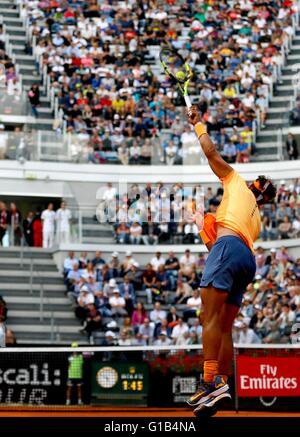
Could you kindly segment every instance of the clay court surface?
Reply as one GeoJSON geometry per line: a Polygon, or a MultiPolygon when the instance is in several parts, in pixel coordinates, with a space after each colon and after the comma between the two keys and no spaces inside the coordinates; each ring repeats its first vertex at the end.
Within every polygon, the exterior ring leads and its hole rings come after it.
{"type": "MultiPolygon", "coordinates": [[[[0,417],[84,417],[134,417],[138,418],[147,417],[194,417],[192,410],[181,408],[155,408],[141,407],[137,408],[131,407],[124,408],[112,407],[72,407],[59,406],[51,409],[51,407],[43,408],[38,407],[34,410],[31,408],[20,407],[7,409],[5,408],[0,409],[0,417]]],[[[236,412],[234,411],[219,411],[215,417],[229,417],[227,418],[237,417],[300,417],[300,413],[276,412],[265,412],[243,411],[236,412]]]]}

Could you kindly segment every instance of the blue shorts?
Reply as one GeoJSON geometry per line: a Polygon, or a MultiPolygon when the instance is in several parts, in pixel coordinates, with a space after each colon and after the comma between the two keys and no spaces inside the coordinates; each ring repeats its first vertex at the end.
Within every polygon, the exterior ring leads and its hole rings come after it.
{"type": "Polygon", "coordinates": [[[243,296],[247,286],[253,279],[255,274],[256,268],[255,258],[251,251],[239,237],[233,236],[224,236],[219,238],[213,246],[211,251],[207,259],[200,286],[205,287],[212,286],[218,289],[223,290],[228,292],[228,298],[225,302],[233,305],[240,306],[242,302],[243,296]]]}

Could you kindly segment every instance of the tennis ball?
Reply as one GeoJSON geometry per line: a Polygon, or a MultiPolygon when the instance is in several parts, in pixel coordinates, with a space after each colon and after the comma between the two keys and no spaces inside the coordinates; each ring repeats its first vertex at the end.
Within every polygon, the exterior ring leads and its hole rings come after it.
{"type": "Polygon", "coordinates": [[[182,80],[186,77],[185,76],[184,72],[180,71],[179,70],[176,74],[176,78],[180,80],[182,80]]]}

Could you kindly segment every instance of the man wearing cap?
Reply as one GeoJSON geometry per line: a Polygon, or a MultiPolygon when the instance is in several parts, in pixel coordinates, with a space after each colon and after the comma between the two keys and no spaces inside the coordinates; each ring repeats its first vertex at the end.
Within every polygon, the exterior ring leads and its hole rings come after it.
{"type": "Polygon", "coordinates": [[[125,275],[129,272],[133,264],[136,263],[138,264],[134,258],[133,259],[132,253],[129,249],[128,251],[126,251],[125,257],[121,264],[121,272],[125,275]]]}
{"type": "Polygon", "coordinates": [[[126,316],[127,312],[125,308],[126,303],[124,298],[120,296],[120,292],[118,288],[116,286],[113,291],[113,296],[109,298],[109,303],[111,307],[112,314],[118,316],[126,316]]]}
{"type": "Polygon", "coordinates": [[[88,305],[94,303],[95,299],[93,294],[89,292],[87,285],[83,285],[80,290],[80,293],[77,300],[78,306],[75,311],[76,316],[80,319],[84,320],[86,318],[88,311],[88,305]]]}
{"type": "MultiPolygon", "coordinates": [[[[83,371],[83,355],[75,350],[72,354],[68,359],[69,363],[68,370],[67,391],[66,396],[66,405],[70,405],[71,401],[72,387],[77,385],[77,397],[78,405],[83,405],[82,398],[83,371]]],[[[72,343],[71,347],[75,349],[78,347],[78,343],[72,343]]]]}
{"type": "Polygon", "coordinates": [[[113,294],[113,291],[117,285],[116,280],[113,278],[112,278],[108,281],[109,282],[105,284],[103,288],[103,291],[106,296],[110,298],[113,294]]]}
{"type": "Polygon", "coordinates": [[[111,259],[108,263],[110,273],[113,278],[114,276],[114,278],[119,276],[120,263],[119,262],[119,256],[118,252],[113,252],[112,255],[111,259]]]}

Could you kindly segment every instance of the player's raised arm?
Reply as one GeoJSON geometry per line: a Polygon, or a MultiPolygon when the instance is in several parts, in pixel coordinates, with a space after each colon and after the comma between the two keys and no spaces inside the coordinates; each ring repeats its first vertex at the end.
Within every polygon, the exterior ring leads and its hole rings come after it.
{"type": "Polygon", "coordinates": [[[188,121],[194,126],[195,132],[198,138],[204,153],[208,160],[209,165],[218,178],[223,178],[227,176],[233,169],[221,156],[217,150],[214,144],[207,133],[205,126],[201,122],[199,112],[196,106],[189,107],[187,110],[188,121]]]}

